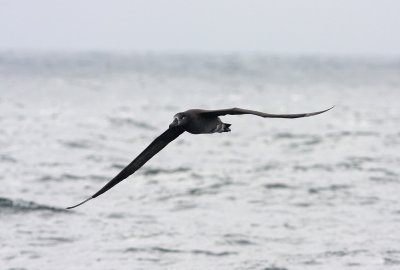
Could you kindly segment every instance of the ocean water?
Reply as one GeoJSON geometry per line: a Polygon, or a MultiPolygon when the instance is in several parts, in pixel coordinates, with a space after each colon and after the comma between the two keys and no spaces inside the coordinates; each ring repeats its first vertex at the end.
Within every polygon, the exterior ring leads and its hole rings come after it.
{"type": "Polygon", "coordinates": [[[44,53],[38,54],[2,52],[0,59],[0,270],[63,269],[258,269],[263,270],[304,269],[400,269],[400,59],[371,58],[290,57],[261,55],[216,55],[120,54],[91,53],[69,54],[44,53]],[[183,134],[152,159],[138,172],[103,195],[74,210],[64,210],[91,195],[113,177],[167,127],[175,113],[191,108],[208,109],[242,107],[273,113],[296,113],[322,110],[333,105],[337,106],[326,114],[300,119],[265,119],[253,116],[225,116],[222,121],[232,124],[230,133],[207,135],[183,134]]]}

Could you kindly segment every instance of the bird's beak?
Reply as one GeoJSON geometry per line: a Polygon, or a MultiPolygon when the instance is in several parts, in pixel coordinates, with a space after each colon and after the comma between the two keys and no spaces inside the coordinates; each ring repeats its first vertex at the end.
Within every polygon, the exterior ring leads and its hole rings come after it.
{"type": "Polygon", "coordinates": [[[173,122],[169,125],[170,128],[178,126],[179,124],[178,118],[174,118],[173,122]]]}

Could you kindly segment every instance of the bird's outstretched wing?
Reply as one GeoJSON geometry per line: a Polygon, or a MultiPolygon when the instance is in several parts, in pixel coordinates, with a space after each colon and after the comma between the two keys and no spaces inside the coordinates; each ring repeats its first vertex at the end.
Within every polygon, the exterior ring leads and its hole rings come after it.
{"type": "Polygon", "coordinates": [[[322,111],[321,111],[309,113],[289,114],[271,114],[257,111],[239,108],[233,108],[217,110],[205,110],[200,113],[202,114],[200,115],[214,117],[212,116],[234,115],[251,114],[259,116],[266,118],[296,118],[307,117],[317,115],[325,112],[333,108],[334,106],[330,108],[322,111]]]}
{"type": "Polygon", "coordinates": [[[132,174],[140,168],[149,160],[171,142],[185,131],[180,127],[172,127],[167,130],[158,137],[142,152],[127,166],[117,175],[111,180],[102,188],[92,196],[84,201],[76,205],[66,208],[71,209],[76,207],[102,194],[132,174]]]}

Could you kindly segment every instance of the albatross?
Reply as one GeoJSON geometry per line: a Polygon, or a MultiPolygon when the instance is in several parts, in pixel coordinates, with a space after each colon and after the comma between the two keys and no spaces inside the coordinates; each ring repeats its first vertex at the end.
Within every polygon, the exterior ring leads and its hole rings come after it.
{"type": "Polygon", "coordinates": [[[71,209],[81,205],[92,199],[97,197],[110,189],[114,186],[134,173],[155,155],[170,143],[186,131],[192,134],[207,134],[227,132],[231,131],[230,124],[222,122],[219,116],[232,115],[240,115],[249,114],[259,116],[265,118],[285,118],[290,119],[313,116],[323,113],[333,108],[332,106],[331,108],[317,112],[292,114],[273,114],[239,108],[234,108],[215,110],[191,109],[174,115],[173,120],[168,129],[159,136],[146,148],[129,164],[124,169],[93,195],[87,199],[73,206],[66,208],[71,209]]]}

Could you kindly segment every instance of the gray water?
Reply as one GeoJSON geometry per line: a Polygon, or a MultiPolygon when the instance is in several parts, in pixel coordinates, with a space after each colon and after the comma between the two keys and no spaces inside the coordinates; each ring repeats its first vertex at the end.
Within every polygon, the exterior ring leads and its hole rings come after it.
{"type": "Polygon", "coordinates": [[[68,54],[33,54],[1,53],[0,62],[0,269],[275,269],[400,269],[400,105],[400,61],[391,59],[357,58],[283,57],[260,55],[115,55],[98,53],[68,54]],[[103,195],[72,211],[63,209],[90,196],[115,175],[167,127],[175,113],[190,108],[215,108],[244,107],[272,113],[293,113],[317,111],[337,104],[334,109],[322,115],[300,119],[265,119],[253,116],[226,116],[223,121],[232,124],[232,133],[205,135],[184,134],[162,151],[134,175],[103,195]]]}

